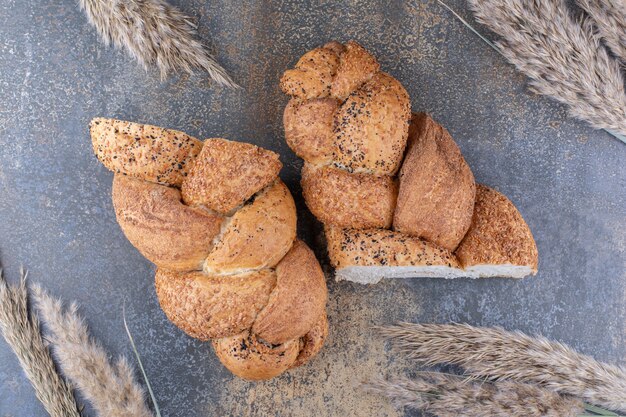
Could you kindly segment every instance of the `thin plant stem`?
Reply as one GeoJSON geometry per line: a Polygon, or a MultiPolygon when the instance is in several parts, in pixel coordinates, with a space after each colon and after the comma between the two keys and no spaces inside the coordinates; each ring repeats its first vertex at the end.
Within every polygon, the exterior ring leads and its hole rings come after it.
{"type": "Polygon", "coordinates": [[[139,365],[140,370],[144,379],[155,411],[157,417],[161,417],[160,410],[150,383],[146,373],[139,354],[135,344],[134,340],[130,331],[126,320],[125,311],[125,307],[123,307],[123,321],[126,332],[132,347],[134,353],[139,365]]]}

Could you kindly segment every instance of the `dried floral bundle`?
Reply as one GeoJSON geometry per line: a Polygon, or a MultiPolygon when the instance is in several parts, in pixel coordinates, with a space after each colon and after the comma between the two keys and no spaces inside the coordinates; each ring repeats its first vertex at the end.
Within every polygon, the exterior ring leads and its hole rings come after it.
{"type": "Polygon", "coordinates": [[[49,337],[54,347],[54,354],[58,358],[62,371],[91,403],[99,415],[110,417],[149,417],[153,415],[146,406],[143,389],[135,380],[133,371],[124,356],[119,356],[114,366],[110,363],[106,352],[89,335],[86,325],[77,312],[77,305],[73,302],[65,312],[61,301],[50,296],[38,286],[33,286],[34,299],[48,329],[52,333],[49,337]]]}
{"type": "Polygon", "coordinates": [[[578,5],[588,14],[593,21],[605,43],[616,56],[621,59],[622,63],[626,65],[626,3],[622,0],[577,0],[578,5]]]}
{"type": "MultiPolygon", "coordinates": [[[[531,79],[531,85],[537,93],[549,96],[567,105],[571,115],[589,122],[593,127],[607,130],[623,141],[626,136],[626,97],[623,78],[618,60],[612,58],[600,42],[602,37],[595,31],[592,19],[575,20],[570,14],[563,0],[536,1],[532,0],[468,0],[478,21],[484,24],[501,37],[496,45],[501,54],[531,79]]],[[[592,17],[612,16],[612,20],[599,23],[600,32],[617,55],[621,53],[618,45],[624,46],[624,30],[616,36],[611,31],[614,24],[618,31],[625,18],[607,8],[591,7],[588,11],[592,17]]],[[[597,3],[590,0],[590,4],[597,3]]]]}
{"type": "Polygon", "coordinates": [[[398,351],[427,365],[442,364],[452,364],[461,366],[470,376],[495,380],[508,380],[535,384],[559,393],[573,396],[610,409],[626,410],[626,370],[619,367],[601,363],[588,356],[580,354],[565,345],[540,337],[531,337],[519,332],[509,332],[499,328],[484,328],[461,324],[414,324],[405,323],[379,329],[383,336],[390,338],[398,351]]]}
{"type": "Polygon", "coordinates": [[[408,407],[425,411],[439,417],[498,417],[502,416],[513,417],[576,417],[584,408],[582,401],[562,396],[552,391],[535,386],[507,381],[492,383],[469,380],[456,376],[439,373],[421,373],[415,379],[401,378],[390,380],[377,379],[364,385],[365,389],[370,392],[387,396],[399,407],[408,407]]]}
{"type": "Polygon", "coordinates": [[[232,88],[238,87],[237,85],[196,37],[196,30],[189,17],[163,0],[79,0],[80,6],[86,13],[90,22],[107,45],[112,43],[117,47],[123,48],[145,68],[156,66],[163,80],[168,74],[181,70],[190,73],[195,69],[204,69],[213,81],[220,85],[232,88]]]}
{"type": "Polygon", "coordinates": [[[80,416],[73,393],[70,387],[57,373],[54,363],[41,335],[40,326],[37,316],[33,314],[29,315],[26,284],[26,275],[23,271],[20,286],[8,286],[0,268],[0,329],[5,339],[18,358],[23,369],[35,390],[36,396],[51,416],[78,417],[80,416]]]}

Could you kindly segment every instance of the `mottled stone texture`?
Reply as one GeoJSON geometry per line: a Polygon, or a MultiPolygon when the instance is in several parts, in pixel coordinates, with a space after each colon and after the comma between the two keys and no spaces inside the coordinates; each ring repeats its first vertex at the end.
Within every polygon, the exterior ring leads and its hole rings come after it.
{"type": "MultiPolygon", "coordinates": [[[[601,360],[622,363],[626,354],[626,145],[567,116],[564,107],[526,91],[526,80],[433,0],[381,2],[370,0],[338,2],[176,0],[176,4],[197,19],[200,33],[244,90],[238,91],[209,88],[204,76],[173,78],[161,84],[155,72],[146,73],[122,53],[102,45],[74,2],[0,0],[0,257],[14,281],[21,263],[31,270],[31,278],[66,300],[78,300],[96,338],[112,353],[131,354],[120,316],[125,302],[129,321],[164,416],[252,415],[339,416],[403,416],[383,399],[362,394],[356,383],[373,375],[416,371],[412,363],[393,358],[384,343],[370,332],[370,326],[404,320],[430,322],[464,321],[475,325],[498,325],[553,337],[601,360]],[[415,110],[430,112],[454,136],[478,181],[502,191],[516,204],[533,231],[540,251],[539,275],[520,281],[489,279],[479,281],[420,279],[384,282],[372,287],[330,281],[329,316],[331,331],[326,348],[312,363],[268,382],[253,384],[236,379],[220,365],[209,344],[195,341],[169,323],[156,303],[152,265],[129,244],[115,221],[110,194],[112,175],[93,157],[86,124],[94,116],[115,117],[179,129],[199,138],[219,136],[251,142],[280,153],[285,166],[280,174],[294,194],[298,206],[299,235],[324,256],[319,244],[320,228],[303,204],[298,176],[302,164],[284,143],[281,117],[287,98],[278,90],[279,75],[310,48],[333,39],[346,40],[356,39],[378,56],[384,70],[400,80],[408,90],[415,110]]],[[[10,349],[0,340],[0,416],[40,417],[45,415],[10,349]]],[[[462,0],[449,2],[473,22],[462,0]]]]}

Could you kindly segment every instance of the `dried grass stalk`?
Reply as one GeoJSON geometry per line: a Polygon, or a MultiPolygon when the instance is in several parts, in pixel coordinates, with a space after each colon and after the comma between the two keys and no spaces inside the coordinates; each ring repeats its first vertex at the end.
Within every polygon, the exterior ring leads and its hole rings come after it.
{"type": "Polygon", "coordinates": [[[86,13],[90,23],[94,26],[106,44],[113,43],[116,47],[123,48],[145,68],[156,66],[163,80],[168,74],[182,70],[190,74],[195,69],[204,69],[217,84],[236,89],[237,85],[196,37],[196,30],[189,17],[163,0],[79,0],[80,6],[86,13]]]}
{"type": "Polygon", "coordinates": [[[569,13],[563,0],[538,1],[534,0],[468,0],[478,21],[484,24],[502,38],[496,44],[502,54],[523,73],[530,77],[533,90],[538,93],[549,96],[567,105],[571,115],[588,122],[594,127],[608,130],[626,137],[626,97],[623,78],[618,60],[612,58],[600,43],[600,36],[595,32],[591,19],[575,20],[569,13]]]}
{"type": "Polygon", "coordinates": [[[0,268],[0,329],[5,339],[18,358],[23,369],[35,390],[36,396],[50,415],[54,417],[80,417],[76,402],[70,386],[63,380],[57,372],[54,363],[41,335],[40,326],[37,316],[28,312],[28,304],[26,284],[26,273],[22,271],[22,277],[19,286],[8,286],[0,268]]]}
{"type": "Polygon", "coordinates": [[[54,354],[58,358],[62,371],[91,403],[100,416],[113,417],[153,417],[146,405],[144,389],[136,382],[132,368],[124,357],[120,355],[115,364],[111,364],[105,351],[89,336],[87,327],[77,312],[77,305],[73,302],[65,312],[61,301],[50,296],[38,286],[33,286],[33,292],[35,301],[45,323],[51,333],[50,338],[54,346],[54,354]]]}
{"type": "Polygon", "coordinates": [[[480,378],[488,378],[496,380],[508,380],[536,384],[559,393],[573,396],[610,409],[626,410],[626,369],[599,362],[588,356],[580,354],[565,345],[540,337],[531,337],[519,332],[508,332],[500,328],[484,328],[461,324],[403,324],[381,328],[382,335],[391,339],[397,350],[427,365],[441,364],[445,363],[459,365],[470,375],[480,378]]]}
{"type": "Polygon", "coordinates": [[[621,60],[623,64],[626,64],[626,3],[622,0],[577,0],[578,5],[590,16],[609,49],[621,60]]]}
{"type": "Polygon", "coordinates": [[[572,398],[562,396],[549,390],[530,385],[506,381],[494,383],[477,382],[455,376],[438,373],[421,373],[415,379],[399,378],[391,380],[376,379],[364,385],[366,391],[386,396],[399,407],[407,407],[421,410],[440,417],[550,417],[576,417],[584,408],[582,402],[572,398]]]}

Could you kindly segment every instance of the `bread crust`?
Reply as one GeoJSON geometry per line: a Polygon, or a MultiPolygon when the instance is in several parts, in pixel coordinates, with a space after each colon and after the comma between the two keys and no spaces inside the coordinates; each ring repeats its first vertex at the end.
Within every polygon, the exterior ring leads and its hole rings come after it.
{"type": "Polygon", "coordinates": [[[473,174],[462,156],[458,147],[448,132],[428,115],[423,113],[413,115],[410,131],[409,145],[399,175],[399,189],[393,224],[394,230],[425,239],[448,250],[454,251],[465,235],[471,224],[476,190],[473,174]]]}
{"type": "Polygon", "coordinates": [[[148,259],[159,267],[175,270],[200,270],[206,257],[211,251],[213,239],[219,234],[223,220],[220,216],[184,205],[181,201],[180,192],[174,188],[115,173],[112,189],[112,198],[117,220],[128,240],[148,259]]]}
{"type": "Polygon", "coordinates": [[[184,178],[188,173],[193,161],[202,148],[202,142],[182,132],[164,128],[113,119],[101,118],[94,118],[90,123],[89,128],[94,152],[97,157],[109,170],[165,185],[180,186],[184,178]]]}
{"type": "Polygon", "coordinates": [[[303,102],[293,97],[285,108],[283,118],[286,141],[292,150],[300,157],[312,163],[325,165],[331,162],[334,149],[334,141],[333,122],[335,113],[338,108],[338,101],[332,98],[313,99],[303,102]]]}
{"type": "Polygon", "coordinates": [[[394,175],[401,163],[408,136],[409,122],[411,116],[409,96],[403,86],[394,78],[384,73],[377,73],[349,96],[336,113],[334,122],[335,146],[333,161],[350,172],[366,172],[381,175],[394,175]]]}
{"type": "MultiPolygon", "coordinates": [[[[327,291],[324,275],[312,251],[296,238],[296,207],[289,190],[278,177],[281,164],[276,153],[251,145],[219,139],[208,139],[204,144],[180,132],[144,125],[105,119],[95,119],[91,127],[95,152],[105,165],[116,172],[113,183],[113,201],[118,222],[131,243],[147,258],[157,265],[155,284],[159,304],[169,319],[190,336],[203,340],[211,339],[221,362],[236,375],[254,380],[271,378],[308,360],[320,350],[328,331],[325,310],[327,291]]],[[[336,55],[337,45],[330,44],[326,52],[315,56],[336,55]]],[[[304,60],[299,65],[304,69],[316,66],[315,62],[304,60]]]]}
{"type": "Polygon", "coordinates": [[[226,222],[221,235],[215,242],[214,246],[207,258],[203,268],[206,273],[231,274],[253,269],[268,268],[274,267],[289,251],[296,237],[296,207],[290,192],[282,181],[278,180],[272,185],[257,195],[253,202],[245,205],[240,209],[226,222]]]}
{"type": "Polygon", "coordinates": [[[202,206],[223,214],[228,213],[242,204],[252,196],[275,180],[282,166],[278,154],[251,144],[231,141],[219,138],[205,140],[204,145],[184,181],[181,188],[183,200],[187,205],[196,206],[202,206]]]}
{"type": "Polygon", "coordinates": [[[333,76],[331,66],[321,59],[308,59],[320,54],[320,47],[304,55],[293,70],[286,71],[283,81],[294,76],[312,77],[324,70],[318,80],[309,79],[292,88],[282,88],[292,97],[284,112],[286,142],[305,161],[302,171],[302,190],[308,209],[325,225],[331,262],[337,269],[336,276],[364,283],[374,283],[381,277],[409,277],[413,274],[444,278],[497,276],[522,277],[530,270],[536,271],[536,245],[523,220],[511,214],[513,210],[501,203],[502,211],[511,215],[498,214],[512,223],[501,227],[514,235],[510,240],[522,246],[517,253],[509,242],[475,218],[476,186],[472,172],[449,133],[426,114],[411,116],[409,95],[399,81],[381,71],[377,60],[355,41],[344,44],[330,42],[321,49],[333,52],[340,59],[333,76]],[[462,269],[454,253],[456,249],[467,265],[476,267],[462,269]],[[329,135],[329,117],[332,113],[333,136],[329,135]],[[329,75],[332,79],[330,90],[327,94],[329,75]],[[482,229],[491,235],[481,238],[482,229]],[[479,264],[493,260],[497,265],[479,264]],[[405,155],[410,130],[411,142],[405,155]],[[318,81],[322,87],[312,87],[318,81]],[[394,176],[400,170],[398,182],[394,176]],[[329,157],[329,145],[333,150],[329,157]]]}
{"type": "Polygon", "coordinates": [[[370,229],[366,230],[346,229],[330,226],[326,226],[325,232],[329,257],[332,265],[337,269],[352,266],[443,266],[451,268],[461,268],[455,256],[449,251],[418,238],[385,229],[370,229]]]}
{"type": "Polygon", "coordinates": [[[225,338],[213,339],[212,343],[216,354],[224,366],[237,376],[249,380],[260,380],[273,378],[293,366],[299,354],[302,344],[300,339],[294,339],[282,344],[274,346],[259,339],[249,332],[245,331],[237,335],[225,338]]]}
{"type": "Polygon", "coordinates": [[[340,59],[336,52],[336,46],[332,45],[330,48],[322,47],[316,48],[304,54],[295,65],[294,69],[286,71],[281,78],[280,85],[283,92],[299,99],[304,100],[327,97],[330,95],[333,78],[339,66],[340,59]]]}
{"type": "Polygon", "coordinates": [[[322,315],[311,329],[301,338],[302,346],[299,354],[296,360],[292,365],[291,368],[302,366],[321,351],[329,332],[329,326],[326,312],[325,309],[322,315]]]}
{"type": "Polygon", "coordinates": [[[357,89],[364,83],[373,77],[379,71],[380,66],[376,58],[358,43],[351,40],[346,43],[339,57],[339,63],[330,91],[332,96],[342,101],[346,99],[353,91],[357,89]]]}
{"type": "Polygon", "coordinates": [[[507,197],[493,189],[481,184],[477,185],[476,199],[472,221],[470,228],[456,251],[457,256],[462,266],[466,268],[476,265],[504,265],[531,266],[533,275],[537,272],[538,264],[538,251],[530,229],[517,209],[507,197]]]}
{"type": "Polygon", "coordinates": [[[177,272],[158,268],[155,277],[156,292],[159,303],[169,320],[190,336],[203,340],[233,336],[251,327],[257,315],[267,303],[276,282],[276,273],[272,270],[267,269],[234,276],[217,276],[195,271],[189,272],[177,272]]]}
{"type": "Polygon", "coordinates": [[[342,227],[365,228],[372,228],[377,227],[384,228],[391,227],[397,194],[397,183],[392,177],[367,174],[352,174],[340,169],[328,166],[320,167],[305,162],[302,172],[301,182],[304,196],[307,206],[316,217],[325,224],[330,224],[342,227]]]}
{"type": "Polygon", "coordinates": [[[263,339],[273,344],[285,343],[289,340],[303,336],[312,329],[325,311],[327,296],[326,281],[322,270],[314,254],[303,241],[297,240],[291,249],[279,263],[276,268],[277,282],[268,302],[259,314],[251,330],[263,339]]]}

